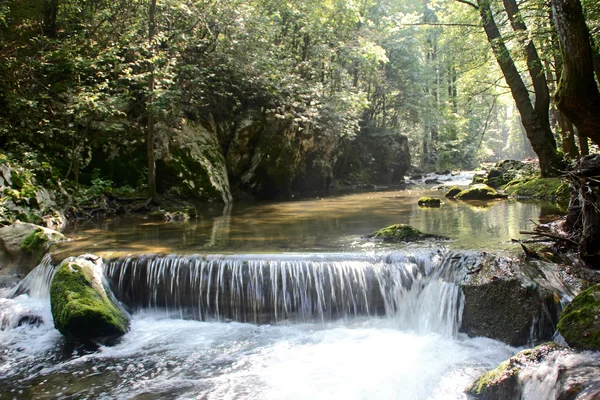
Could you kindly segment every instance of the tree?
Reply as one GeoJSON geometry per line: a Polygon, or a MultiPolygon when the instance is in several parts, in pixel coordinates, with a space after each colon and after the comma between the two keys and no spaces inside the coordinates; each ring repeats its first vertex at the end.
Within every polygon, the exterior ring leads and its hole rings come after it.
{"type": "MultiPolygon", "coordinates": [[[[458,0],[470,5],[478,10],[487,37],[495,57],[502,71],[516,104],[529,140],[540,161],[540,168],[542,176],[552,176],[557,174],[562,161],[556,149],[556,143],[550,128],[548,112],[548,89],[535,47],[531,41],[526,46],[526,50],[528,69],[533,82],[536,96],[536,104],[532,105],[527,87],[520,74],[495,20],[491,5],[491,0],[479,0],[477,4],[466,1],[458,0]]],[[[506,0],[508,14],[514,29],[519,30],[527,30],[514,0],[506,0]]]]}
{"type": "Polygon", "coordinates": [[[589,33],[579,0],[552,0],[551,4],[555,23],[561,45],[563,66],[562,73],[556,95],[557,107],[577,127],[579,135],[590,138],[595,144],[600,145],[600,93],[594,75],[594,58],[589,33]]]}

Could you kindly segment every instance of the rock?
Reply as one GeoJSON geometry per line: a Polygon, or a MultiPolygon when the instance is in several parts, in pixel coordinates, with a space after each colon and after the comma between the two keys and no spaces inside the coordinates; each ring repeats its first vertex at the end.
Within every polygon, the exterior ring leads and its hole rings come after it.
{"type": "Polygon", "coordinates": [[[490,170],[487,176],[486,184],[492,187],[497,188],[507,184],[515,179],[527,177],[528,176],[539,175],[539,167],[536,163],[518,161],[516,160],[505,160],[496,164],[495,167],[490,170]]]}
{"type": "Polygon", "coordinates": [[[508,195],[499,193],[494,189],[484,184],[478,184],[462,191],[456,195],[456,198],[462,200],[489,200],[501,198],[506,198],[508,195]]]}
{"type": "Polygon", "coordinates": [[[558,330],[568,344],[573,347],[578,349],[600,351],[600,285],[595,285],[578,294],[565,308],[561,313],[558,325],[558,330]]]}
{"type": "Polygon", "coordinates": [[[480,184],[485,184],[487,180],[486,175],[477,174],[473,177],[471,185],[480,184]]]}
{"type": "Polygon", "coordinates": [[[51,309],[55,327],[65,336],[71,339],[84,342],[95,341],[107,343],[125,334],[129,328],[129,317],[112,299],[102,284],[102,258],[91,255],[86,255],[64,260],[57,269],[51,283],[50,290],[51,309]]]}
{"type": "Polygon", "coordinates": [[[450,198],[455,198],[463,189],[457,186],[452,186],[452,187],[448,189],[447,194],[446,192],[445,197],[450,198]]]}
{"type": "Polygon", "coordinates": [[[366,236],[367,238],[378,239],[385,241],[401,242],[399,241],[408,242],[418,241],[426,239],[449,239],[444,237],[425,233],[422,232],[409,225],[401,224],[396,224],[376,231],[366,236]]]}
{"type": "Polygon", "coordinates": [[[439,199],[428,197],[420,197],[418,201],[418,205],[422,207],[429,207],[434,208],[441,207],[441,200],[439,199]]]}
{"type": "Polygon", "coordinates": [[[522,398],[523,392],[523,388],[519,380],[519,373],[528,367],[539,364],[548,354],[562,350],[562,347],[554,343],[548,343],[539,346],[533,349],[528,349],[521,352],[500,364],[496,369],[486,372],[476,379],[465,391],[470,399],[493,400],[517,400],[522,398]]]}
{"type": "Polygon", "coordinates": [[[507,184],[504,188],[510,196],[521,198],[533,198],[544,199],[554,201],[561,201],[565,203],[569,201],[570,193],[570,188],[567,182],[559,178],[549,178],[533,177],[514,180],[507,184]]]}
{"type": "Polygon", "coordinates": [[[535,348],[525,350],[503,362],[497,368],[482,375],[465,390],[469,399],[511,399],[548,399],[571,400],[591,400],[600,398],[600,376],[598,372],[600,365],[600,356],[596,353],[578,353],[554,343],[546,343],[535,348]]]}
{"type": "Polygon", "coordinates": [[[183,120],[180,129],[173,130],[169,145],[170,150],[164,160],[166,164],[159,181],[166,182],[167,186],[178,188],[185,195],[196,200],[213,201],[220,201],[227,204],[232,201],[225,159],[217,138],[216,129],[208,124],[208,128],[194,121],[183,120]]]}
{"type": "Polygon", "coordinates": [[[519,346],[551,339],[554,333],[561,307],[561,298],[564,292],[572,294],[575,290],[570,287],[562,286],[555,287],[553,282],[559,282],[561,278],[545,279],[556,273],[556,265],[536,260],[527,261],[516,258],[506,257],[479,252],[467,256],[460,262],[467,272],[460,285],[464,295],[464,306],[461,329],[471,337],[482,336],[492,338],[514,346],[519,346]]]}
{"type": "Polygon", "coordinates": [[[419,174],[414,174],[410,176],[410,179],[413,180],[419,180],[423,178],[423,175],[419,174]]]}
{"type": "Polygon", "coordinates": [[[441,184],[442,182],[436,178],[431,178],[433,179],[427,179],[425,180],[425,184],[441,184]]]}
{"type": "Polygon", "coordinates": [[[190,218],[190,212],[187,210],[180,210],[171,212],[163,210],[158,210],[152,212],[148,214],[148,218],[152,220],[171,222],[182,221],[188,221],[190,218]]]}
{"type": "Polygon", "coordinates": [[[50,244],[66,240],[65,236],[56,231],[33,224],[16,221],[11,225],[0,228],[0,274],[5,275],[17,275],[23,278],[39,263],[43,256],[48,250],[50,244]]]}

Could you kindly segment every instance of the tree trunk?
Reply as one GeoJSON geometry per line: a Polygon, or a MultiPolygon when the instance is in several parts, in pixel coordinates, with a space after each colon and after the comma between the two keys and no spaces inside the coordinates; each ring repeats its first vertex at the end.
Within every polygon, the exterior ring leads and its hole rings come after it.
{"type": "Polygon", "coordinates": [[[545,117],[545,122],[541,122],[541,117],[536,111],[531,103],[528,90],[524,83],[495,22],[490,6],[490,0],[480,0],[479,5],[479,10],[483,26],[496,59],[510,88],[511,92],[521,116],[521,119],[529,140],[540,161],[541,174],[545,177],[557,175],[562,161],[556,149],[556,143],[550,129],[547,111],[545,117]]]}
{"type": "Polygon", "coordinates": [[[580,135],[590,138],[594,143],[600,145],[600,94],[594,76],[594,61],[589,33],[579,0],[551,0],[553,15],[561,46],[563,61],[563,70],[556,96],[557,107],[565,114],[577,128],[580,135]]]}
{"type": "MultiPolygon", "coordinates": [[[[154,147],[155,143],[155,139],[154,124],[155,126],[153,104],[155,87],[154,66],[150,63],[150,74],[148,82],[148,97],[146,109],[147,113],[147,149],[148,169],[147,184],[149,197],[153,199],[156,197],[156,168],[155,151],[154,147]]],[[[150,48],[153,48],[153,41],[155,33],[156,0],[151,0],[149,16],[149,36],[148,34],[150,48]]]]}
{"type": "Polygon", "coordinates": [[[562,146],[564,154],[570,158],[574,160],[579,158],[579,152],[576,145],[575,140],[575,134],[574,130],[573,125],[559,110],[557,116],[558,123],[561,131],[562,141],[562,146]]]}
{"type": "Polygon", "coordinates": [[[58,0],[43,0],[43,32],[45,36],[51,37],[55,37],[57,34],[57,18],[59,2],[58,0]]]}
{"type": "MultiPolygon", "coordinates": [[[[524,44],[528,69],[534,87],[535,97],[534,111],[540,123],[545,131],[549,132],[549,140],[555,142],[552,132],[548,116],[550,103],[550,95],[548,85],[536,47],[532,39],[528,38],[524,44]]],[[[527,29],[517,4],[515,0],[503,0],[504,5],[512,26],[513,30],[527,33],[527,29]]]]}
{"type": "Polygon", "coordinates": [[[589,145],[588,138],[578,134],[576,134],[578,140],[581,156],[586,156],[590,154],[589,151],[589,145]]]}

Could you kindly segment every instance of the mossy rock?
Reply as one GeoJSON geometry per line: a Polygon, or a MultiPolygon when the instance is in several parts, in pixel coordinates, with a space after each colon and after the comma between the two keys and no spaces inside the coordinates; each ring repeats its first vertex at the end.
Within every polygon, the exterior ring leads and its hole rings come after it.
{"type": "Polygon", "coordinates": [[[525,178],[517,179],[508,183],[504,188],[508,193],[510,195],[515,197],[532,198],[545,199],[555,201],[569,202],[570,188],[567,182],[559,178],[547,178],[535,177],[533,178],[525,178]]]}
{"type": "Polygon", "coordinates": [[[109,342],[125,334],[129,328],[129,316],[115,304],[107,293],[102,283],[101,268],[102,262],[101,258],[89,255],[64,260],[57,269],[51,283],[50,290],[50,298],[52,314],[55,326],[64,336],[77,341],[87,342],[92,341],[109,342]]]}
{"type": "Polygon", "coordinates": [[[483,184],[478,184],[462,191],[456,195],[456,198],[463,200],[489,200],[501,198],[506,198],[508,195],[499,193],[494,189],[487,185],[483,184]]]}
{"type": "Polygon", "coordinates": [[[600,351],[600,285],[595,285],[579,294],[565,307],[560,316],[558,327],[559,332],[570,346],[580,349],[600,351]]]}
{"type": "Polygon", "coordinates": [[[447,239],[447,238],[440,236],[424,233],[409,225],[403,224],[395,224],[378,230],[368,235],[367,238],[379,239],[384,241],[397,242],[403,241],[404,242],[409,242],[427,239],[447,239]]]}
{"type": "Polygon", "coordinates": [[[38,227],[27,236],[23,240],[20,246],[22,251],[30,254],[39,253],[45,253],[47,247],[50,243],[54,243],[65,239],[63,235],[55,231],[54,231],[40,227],[38,227]]]}
{"type": "Polygon", "coordinates": [[[475,174],[472,180],[472,185],[479,184],[485,184],[487,180],[486,176],[477,174],[476,176],[475,174]]]}
{"type": "Polygon", "coordinates": [[[546,343],[531,349],[524,350],[507,360],[500,363],[496,369],[487,372],[478,377],[464,392],[472,399],[491,400],[510,400],[522,398],[523,389],[518,376],[521,371],[526,367],[538,364],[551,353],[565,349],[556,343],[546,343]]]}
{"type": "Polygon", "coordinates": [[[459,193],[463,191],[464,190],[457,186],[452,186],[452,187],[448,189],[447,194],[446,192],[445,197],[450,198],[455,198],[459,193]]]}
{"type": "Polygon", "coordinates": [[[422,207],[429,207],[434,208],[441,207],[441,200],[436,198],[426,197],[420,197],[418,201],[418,205],[422,207]]]}

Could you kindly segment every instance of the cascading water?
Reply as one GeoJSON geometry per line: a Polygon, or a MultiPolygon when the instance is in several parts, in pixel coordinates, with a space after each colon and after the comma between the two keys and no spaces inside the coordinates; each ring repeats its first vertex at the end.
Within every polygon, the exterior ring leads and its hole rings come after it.
{"type": "Polygon", "coordinates": [[[417,254],[395,253],[371,256],[342,254],[322,255],[262,255],[259,259],[255,256],[152,256],[116,259],[108,262],[105,273],[115,296],[134,312],[145,310],[163,311],[176,317],[203,320],[230,320],[243,322],[268,323],[285,321],[304,322],[325,321],[362,316],[386,316],[395,319],[402,328],[453,335],[458,331],[462,306],[462,297],[458,285],[452,281],[443,280],[437,271],[443,269],[441,252],[417,254]]]}

